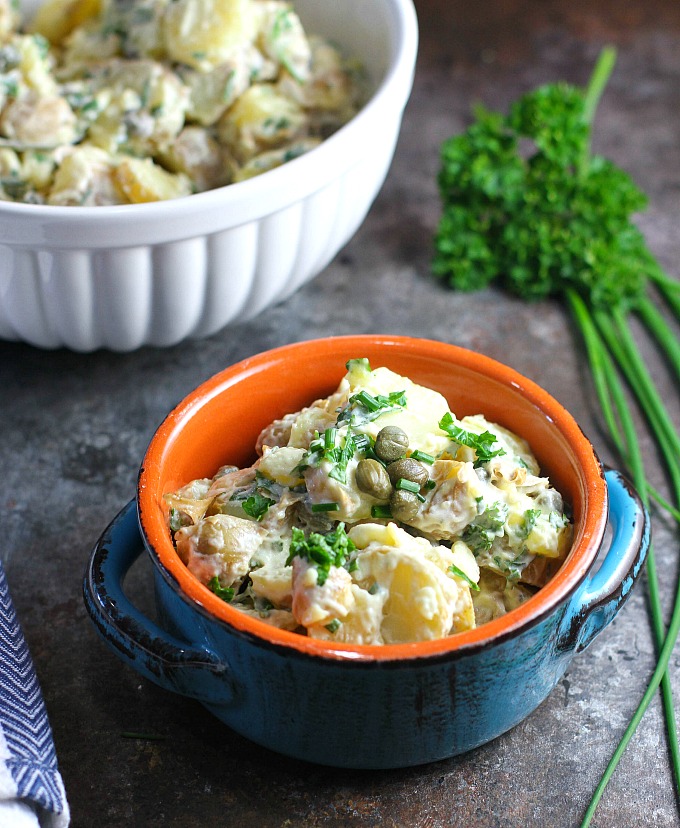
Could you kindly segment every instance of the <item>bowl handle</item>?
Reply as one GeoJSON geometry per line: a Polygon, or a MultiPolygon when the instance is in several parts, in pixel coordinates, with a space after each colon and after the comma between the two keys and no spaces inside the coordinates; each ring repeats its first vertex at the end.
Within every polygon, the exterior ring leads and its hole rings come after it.
{"type": "Polygon", "coordinates": [[[642,569],[650,543],[650,527],[649,516],[636,491],[626,479],[617,470],[607,469],[605,473],[609,498],[609,520],[612,530],[612,536],[609,548],[596,571],[589,575],[571,600],[562,625],[558,645],[563,650],[583,651],[601,631],[610,623],[626,600],[642,569]]]}
{"type": "Polygon", "coordinates": [[[164,688],[209,703],[228,703],[233,697],[227,667],[216,655],[207,649],[194,649],[158,626],[135,607],[126,596],[123,587],[124,578],[132,565],[145,550],[137,524],[136,504],[133,500],[117,515],[101,536],[91,554],[84,578],[83,589],[85,605],[99,634],[117,655],[145,677],[164,688]]]}

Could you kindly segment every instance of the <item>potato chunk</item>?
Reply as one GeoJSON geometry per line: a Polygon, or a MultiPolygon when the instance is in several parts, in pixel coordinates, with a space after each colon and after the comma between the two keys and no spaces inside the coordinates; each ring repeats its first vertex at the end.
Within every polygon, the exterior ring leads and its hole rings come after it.
{"type": "Polygon", "coordinates": [[[168,8],[164,17],[163,28],[167,53],[170,59],[199,69],[208,70],[229,59],[233,50],[245,43],[251,42],[257,29],[252,0],[175,0],[168,8]]]}
{"type": "Polygon", "coordinates": [[[130,203],[141,203],[158,201],[176,198],[188,195],[192,192],[190,181],[185,175],[169,173],[149,159],[124,158],[117,166],[114,173],[115,182],[130,203]]]}

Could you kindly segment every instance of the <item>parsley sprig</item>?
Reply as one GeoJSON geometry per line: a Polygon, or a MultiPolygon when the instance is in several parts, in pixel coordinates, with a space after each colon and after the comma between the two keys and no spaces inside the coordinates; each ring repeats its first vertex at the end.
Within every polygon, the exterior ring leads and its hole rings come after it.
{"type": "MultiPolygon", "coordinates": [[[[443,143],[438,181],[443,210],[435,238],[434,274],[461,291],[483,289],[494,283],[528,301],[556,295],[565,299],[585,345],[593,381],[607,429],[646,506],[653,497],[680,524],[680,437],[635,340],[630,318],[635,315],[680,379],[680,341],[656,305],[659,301],[676,321],[680,320],[680,286],[660,268],[631,216],[645,208],[648,198],[622,169],[591,151],[592,126],[597,106],[615,64],[615,49],[604,48],[585,90],[565,83],[549,84],[524,95],[503,115],[478,107],[469,129],[443,143]],[[642,459],[639,434],[623,383],[636,396],[668,472],[676,505],[668,503],[649,483],[642,459]]],[[[644,695],[589,804],[581,828],[589,825],[599,800],[619,760],[657,689],[661,686],[675,786],[680,796],[680,753],[671,687],[666,669],[680,630],[680,589],[676,596],[670,623],[665,627],[652,548],[646,557],[651,620],[658,651],[657,667],[644,695]]]]}

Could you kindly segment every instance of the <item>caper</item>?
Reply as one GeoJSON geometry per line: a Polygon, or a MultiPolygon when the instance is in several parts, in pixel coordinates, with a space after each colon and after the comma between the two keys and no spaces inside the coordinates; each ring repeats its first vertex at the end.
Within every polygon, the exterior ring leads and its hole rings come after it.
{"type": "Polygon", "coordinates": [[[392,516],[396,519],[407,523],[413,519],[418,513],[420,503],[415,493],[404,490],[395,490],[391,495],[389,503],[392,516]]]}
{"type": "Polygon", "coordinates": [[[393,462],[404,456],[409,444],[408,436],[402,429],[397,426],[386,426],[378,432],[375,442],[374,449],[377,456],[382,460],[387,463],[393,462]]]}
{"type": "Polygon", "coordinates": [[[391,463],[387,467],[387,472],[393,485],[396,485],[399,479],[404,479],[415,483],[420,487],[424,485],[429,478],[428,470],[418,461],[411,458],[403,458],[391,463]]]}
{"type": "Polygon", "coordinates": [[[380,500],[387,500],[391,494],[392,486],[387,471],[381,463],[373,459],[363,459],[358,462],[356,473],[356,483],[358,488],[362,491],[380,500]]]}

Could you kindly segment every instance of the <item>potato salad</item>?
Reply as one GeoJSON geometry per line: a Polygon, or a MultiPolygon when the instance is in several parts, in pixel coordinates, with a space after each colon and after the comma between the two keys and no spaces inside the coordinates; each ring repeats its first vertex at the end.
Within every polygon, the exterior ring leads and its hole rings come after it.
{"type": "Polygon", "coordinates": [[[312,149],[354,115],[362,100],[361,70],[326,40],[305,31],[291,4],[282,0],[48,0],[22,28],[14,0],[0,0],[0,199],[39,204],[96,206],[156,201],[179,197],[248,179],[280,165],[312,149]]]}
{"type": "Polygon", "coordinates": [[[443,396],[383,367],[372,368],[366,359],[349,360],[346,374],[335,393],[273,423],[261,433],[256,446],[258,459],[250,468],[223,467],[210,479],[199,479],[166,496],[170,527],[179,556],[192,573],[222,599],[272,625],[329,641],[378,645],[437,639],[478,626],[517,607],[550,579],[569,551],[573,531],[562,497],[543,475],[526,441],[480,415],[455,418],[443,396]]]}

